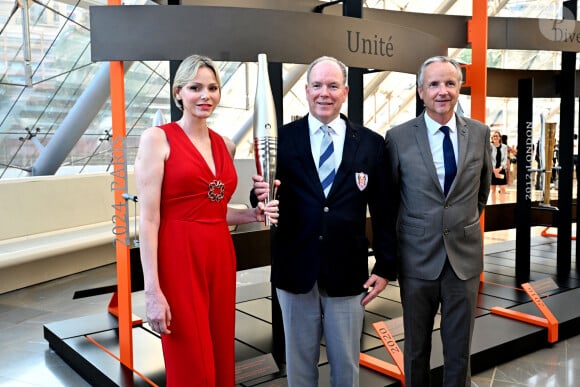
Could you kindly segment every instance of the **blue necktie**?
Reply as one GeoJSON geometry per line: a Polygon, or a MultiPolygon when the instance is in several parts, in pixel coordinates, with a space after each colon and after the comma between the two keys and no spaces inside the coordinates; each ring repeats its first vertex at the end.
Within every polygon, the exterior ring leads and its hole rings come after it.
{"type": "Polygon", "coordinates": [[[325,125],[320,128],[324,133],[321,145],[318,167],[319,177],[325,195],[327,197],[335,176],[334,148],[331,133],[332,129],[325,125]]]}
{"type": "Polygon", "coordinates": [[[457,172],[457,168],[453,146],[450,137],[449,132],[450,128],[446,126],[442,126],[440,129],[444,134],[445,136],[443,140],[443,146],[444,166],[445,170],[444,189],[444,193],[447,197],[447,195],[455,177],[457,172]]]}

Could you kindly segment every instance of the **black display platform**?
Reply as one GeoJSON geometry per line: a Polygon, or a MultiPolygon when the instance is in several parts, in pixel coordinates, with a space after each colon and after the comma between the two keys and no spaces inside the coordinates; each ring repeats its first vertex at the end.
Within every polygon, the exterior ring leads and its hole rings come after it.
{"type": "MultiPolygon", "coordinates": [[[[164,386],[164,371],[160,341],[157,336],[147,329],[147,324],[133,328],[134,356],[134,372],[122,367],[115,358],[89,340],[87,336],[118,357],[118,341],[115,318],[107,314],[105,304],[103,314],[50,323],[44,326],[44,336],[52,349],[91,384],[102,386],[164,386]]],[[[547,329],[491,314],[490,309],[496,305],[541,317],[540,313],[524,291],[515,289],[514,241],[486,246],[484,280],[480,290],[472,350],[472,372],[477,373],[501,363],[551,345],[547,340],[547,329]]],[[[256,360],[255,378],[243,382],[238,386],[286,386],[283,369],[273,373],[271,368],[265,367],[265,374],[261,374],[259,361],[273,350],[270,284],[266,283],[238,288],[236,311],[236,360],[247,367],[252,358],[256,360]]],[[[556,277],[556,239],[537,237],[532,240],[531,253],[531,281],[552,278],[557,284],[556,288],[542,295],[544,302],[559,321],[559,341],[580,333],[580,307],[577,301],[580,296],[580,278],[573,263],[569,277],[559,281],[556,277]]],[[[393,364],[371,323],[397,318],[402,315],[398,286],[394,282],[381,295],[367,306],[362,341],[362,352],[393,364]]],[[[432,376],[435,386],[440,382],[442,375],[441,343],[437,318],[433,335],[432,376]]],[[[361,367],[361,386],[397,386],[399,382],[375,371],[361,367]]],[[[322,342],[320,364],[320,385],[329,385],[329,366],[322,342]]],[[[403,348],[404,334],[394,336],[399,346],[403,348]]]]}

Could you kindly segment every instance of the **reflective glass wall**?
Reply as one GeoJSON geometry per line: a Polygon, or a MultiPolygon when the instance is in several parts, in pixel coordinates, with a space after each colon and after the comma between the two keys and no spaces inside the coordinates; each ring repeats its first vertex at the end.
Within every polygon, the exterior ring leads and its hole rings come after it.
{"type": "MultiPolygon", "coordinates": [[[[31,0],[25,8],[21,0],[0,0],[0,179],[28,176],[32,167],[44,148],[66,121],[66,117],[77,108],[82,96],[96,89],[109,88],[105,81],[96,84],[95,79],[107,64],[90,62],[89,5],[106,4],[103,0],[80,1],[31,0]]],[[[144,129],[154,124],[159,114],[168,121],[170,105],[169,68],[167,61],[126,63],[125,87],[128,161],[132,163],[140,135],[144,129]]],[[[256,67],[256,63],[220,62],[220,68],[224,85],[220,106],[209,123],[213,129],[234,139],[238,145],[237,158],[252,157],[251,136],[256,67]]],[[[369,73],[364,76],[364,124],[382,134],[395,125],[415,116],[415,69],[410,69],[409,74],[390,72],[369,73]]],[[[66,159],[57,174],[82,173],[110,170],[110,147],[111,123],[110,100],[89,102],[100,105],[88,124],[73,129],[83,133],[66,159]]],[[[560,69],[560,52],[488,50],[488,67],[519,69],[560,69]]],[[[470,15],[472,0],[439,0],[428,2],[421,0],[366,0],[363,6],[397,11],[470,15]]],[[[488,0],[489,16],[547,18],[561,18],[562,1],[488,0]]],[[[306,66],[286,63],[283,67],[284,89],[284,123],[308,112],[304,92],[306,66]]],[[[517,101],[512,98],[487,98],[487,123],[507,134],[511,145],[517,142],[517,101]]],[[[534,135],[539,134],[540,112],[548,121],[559,122],[559,100],[535,99],[534,135]]],[[[471,60],[471,50],[450,48],[449,54],[468,64],[471,60]]],[[[470,96],[462,96],[459,101],[466,116],[470,114],[470,96]]],[[[137,1],[124,4],[143,4],[146,0],[137,1]]]]}

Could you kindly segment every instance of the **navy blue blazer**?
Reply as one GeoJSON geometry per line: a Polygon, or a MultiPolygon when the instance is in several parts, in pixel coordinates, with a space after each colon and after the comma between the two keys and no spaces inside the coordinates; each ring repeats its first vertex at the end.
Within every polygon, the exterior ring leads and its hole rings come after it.
{"type": "Polygon", "coordinates": [[[396,243],[390,240],[386,225],[386,159],[383,137],[369,129],[349,122],[345,116],[340,117],[346,121],[346,133],[342,160],[327,199],[324,195],[311,149],[307,116],[281,127],[278,135],[277,168],[276,178],[282,182],[278,190],[279,208],[279,225],[272,229],[272,256],[271,279],[275,287],[295,293],[305,293],[311,290],[316,282],[326,290],[329,296],[344,296],[360,294],[365,291],[363,285],[369,277],[368,262],[369,241],[366,235],[367,207],[370,213],[372,222],[372,243],[376,261],[372,273],[392,280],[396,278],[396,256],[387,256],[388,250],[387,245],[396,243]]]}

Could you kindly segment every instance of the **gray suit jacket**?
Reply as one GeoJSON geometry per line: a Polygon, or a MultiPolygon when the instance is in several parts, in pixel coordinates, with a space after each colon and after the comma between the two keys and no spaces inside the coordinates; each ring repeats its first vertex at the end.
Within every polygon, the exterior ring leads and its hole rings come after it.
{"type": "Polygon", "coordinates": [[[386,146],[391,180],[389,186],[389,199],[393,205],[390,217],[390,232],[397,235],[397,250],[390,253],[398,255],[400,275],[419,279],[434,280],[439,276],[448,256],[451,265],[458,277],[466,279],[479,275],[483,268],[483,251],[482,234],[479,219],[487,201],[491,181],[490,132],[488,127],[477,121],[457,116],[459,157],[457,174],[446,198],[437,177],[429,142],[424,117],[422,115],[386,132],[386,146]]]}

